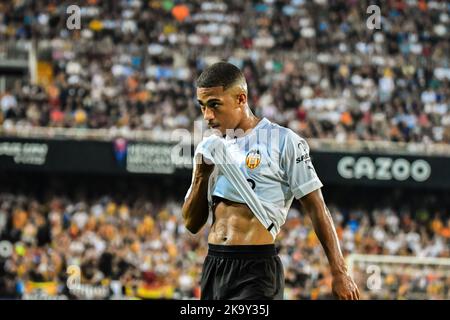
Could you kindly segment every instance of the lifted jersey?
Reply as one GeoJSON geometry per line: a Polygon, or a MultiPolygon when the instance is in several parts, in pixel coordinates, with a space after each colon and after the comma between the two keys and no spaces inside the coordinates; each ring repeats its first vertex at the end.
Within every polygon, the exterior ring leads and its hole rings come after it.
{"type": "MultiPolygon", "coordinates": [[[[316,173],[309,156],[309,147],[305,140],[300,137],[291,130],[271,122],[264,117],[248,134],[237,138],[223,138],[227,153],[238,166],[249,184],[267,211],[267,217],[273,224],[273,230],[269,230],[275,238],[285,221],[294,197],[298,199],[317,189],[321,188],[322,184],[316,173]]],[[[235,177],[227,177],[216,167],[209,180],[208,200],[211,208],[211,196],[216,196],[240,203],[246,203],[229,179],[235,177]]]]}

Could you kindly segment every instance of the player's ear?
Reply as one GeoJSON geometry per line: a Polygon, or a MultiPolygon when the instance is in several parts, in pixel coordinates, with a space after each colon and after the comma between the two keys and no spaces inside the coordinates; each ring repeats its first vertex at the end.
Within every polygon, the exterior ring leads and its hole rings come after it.
{"type": "Polygon", "coordinates": [[[237,99],[239,106],[243,106],[242,107],[246,105],[247,103],[247,96],[245,92],[240,92],[239,94],[238,92],[237,99]]]}

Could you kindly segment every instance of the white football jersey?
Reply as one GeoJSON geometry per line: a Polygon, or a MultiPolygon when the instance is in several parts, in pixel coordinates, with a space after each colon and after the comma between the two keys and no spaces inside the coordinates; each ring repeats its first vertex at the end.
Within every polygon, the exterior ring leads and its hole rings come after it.
{"type": "MultiPolygon", "coordinates": [[[[271,122],[264,117],[248,134],[237,138],[223,138],[227,153],[238,166],[249,184],[266,210],[266,220],[273,222],[268,229],[275,238],[286,219],[290,207],[294,198],[299,199],[309,193],[322,187],[323,185],[317,175],[309,156],[309,147],[305,140],[289,129],[271,122]]],[[[238,191],[224,174],[216,167],[210,178],[208,196],[210,209],[212,205],[212,196],[216,196],[240,203],[246,203],[238,191]]]]}

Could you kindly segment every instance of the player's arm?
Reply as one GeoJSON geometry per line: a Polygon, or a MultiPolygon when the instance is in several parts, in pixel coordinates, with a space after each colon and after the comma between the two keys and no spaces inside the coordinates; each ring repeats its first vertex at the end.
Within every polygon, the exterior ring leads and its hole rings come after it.
{"type": "Polygon", "coordinates": [[[209,178],[214,168],[214,165],[208,165],[203,160],[201,164],[196,164],[196,168],[193,172],[193,176],[192,183],[184,202],[182,209],[182,214],[186,228],[191,232],[195,234],[204,226],[207,221],[209,213],[208,202],[207,195],[208,197],[208,184],[209,178]]]}
{"type": "Polygon", "coordinates": [[[325,203],[320,188],[299,199],[301,204],[312,220],[313,227],[323,247],[331,268],[331,272],[333,277],[332,288],[333,286],[333,293],[338,299],[349,300],[355,300],[359,299],[359,290],[347,272],[347,267],[339,245],[339,241],[337,235],[330,213],[325,203]]]}
{"type": "Polygon", "coordinates": [[[290,188],[295,198],[299,200],[303,207],[312,219],[314,229],[324,249],[330,264],[333,277],[333,292],[338,299],[357,299],[359,295],[356,286],[348,275],[344,259],[341,252],[337,235],[329,212],[325,204],[321,191],[322,184],[316,172],[309,154],[309,147],[306,141],[290,130],[286,137],[282,158],[282,166],[286,173],[290,188]]]}

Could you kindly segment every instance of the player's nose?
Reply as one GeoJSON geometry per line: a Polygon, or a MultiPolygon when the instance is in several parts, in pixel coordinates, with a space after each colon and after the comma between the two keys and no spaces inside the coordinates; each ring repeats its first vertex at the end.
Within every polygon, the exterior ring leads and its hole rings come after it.
{"type": "Polygon", "coordinates": [[[204,118],[205,121],[209,121],[214,119],[215,117],[214,113],[211,109],[207,108],[205,108],[205,110],[203,114],[204,118]]]}

